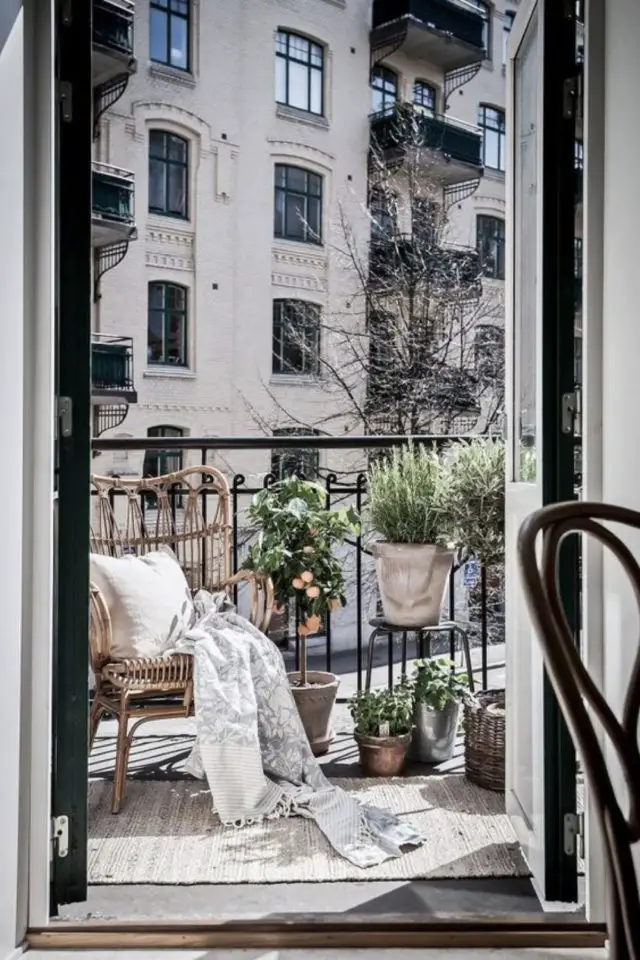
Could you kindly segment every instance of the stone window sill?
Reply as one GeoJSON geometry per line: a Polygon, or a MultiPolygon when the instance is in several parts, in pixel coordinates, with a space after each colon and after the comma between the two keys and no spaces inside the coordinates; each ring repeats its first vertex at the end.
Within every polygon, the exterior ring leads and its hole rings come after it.
{"type": "Polygon", "coordinates": [[[317,376],[299,374],[272,374],[270,377],[270,383],[274,385],[297,386],[301,386],[305,387],[312,386],[321,386],[321,378],[317,376]]]}
{"type": "Polygon", "coordinates": [[[325,131],[329,129],[329,124],[326,117],[316,115],[300,109],[281,104],[277,104],[276,109],[276,115],[278,118],[311,126],[325,131]]]}
{"type": "Polygon", "coordinates": [[[183,368],[163,367],[159,366],[157,367],[149,367],[143,373],[143,378],[171,379],[192,380],[196,380],[196,374],[188,368],[183,368]]]}

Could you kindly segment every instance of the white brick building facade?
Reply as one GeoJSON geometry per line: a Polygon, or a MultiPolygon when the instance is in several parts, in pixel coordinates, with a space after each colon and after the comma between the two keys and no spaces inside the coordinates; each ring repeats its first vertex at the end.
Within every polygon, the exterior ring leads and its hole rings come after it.
{"type": "MultiPolygon", "coordinates": [[[[274,299],[295,297],[347,318],[355,278],[335,250],[340,244],[340,217],[343,210],[359,241],[366,245],[370,227],[366,209],[370,124],[371,0],[190,0],[188,71],[150,60],[150,0],[135,0],[135,55],[138,67],[122,97],[101,118],[94,158],[135,173],[135,216],[138,234],[121,263],[102,276],[95,312],[96,333],[133,337],[135,382],[139,402],[131,405],[124,423],[104,436],[144,436],[151,427],[173,426],[192,436],[247,435],[262,432],[259,423],[286,426],[286,411],[294,411],[301,421],[312,423],[333,401],[321,379],[272,375],[272,306],[274,299]],[[274,168],[279,163],[301,167],[323,177],[323,244],[274,239],[274,168]],[[286,30],[317,42],[324,49],[323,116],[276,104],[274,75],[277,30],[286,30]],[[188,143],[188,195],[186,219],[149,212],[149,135],[154,129],[177,135],[188,143]],[[149,283],[174,283],[186,288],[187,326],[185,366],[148,363],[149,283]]],[[[446,115],[475,126],[480,103],[504,110],[503,30],[515,0],[500,0],[490,11],[490,54],[473,78],[451,93],[446,115]]],[[[475,193],[452,208],[450,236],[456,243],[475,245],[477,215],[505,218],[504,173],[487,167],[475,193]]],[[[421,78],[436,86],[437,113],[444,108],[443,70],[400,50],[384,57],[382,63],[398,73],[398,98],[411,101],[414,81],[421,78]]],[[[142,470],[142,454],[101,455],[99,471],[136,472],[142,470]]],[[[233,457],[233,467],[253,471],[268,470],[268,453],[233,457]]],[[[485,281],[486,296],[501,296],[502,282],[485,281]]]]}

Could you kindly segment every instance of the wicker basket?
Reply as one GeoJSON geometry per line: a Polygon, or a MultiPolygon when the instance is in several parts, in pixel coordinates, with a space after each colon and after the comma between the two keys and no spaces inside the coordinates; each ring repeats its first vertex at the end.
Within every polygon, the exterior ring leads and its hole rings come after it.
{"type": "Polygon", "coordinates": [[[464,713],[465,774],[470,781],[483,788],[504,793],[505,785],[505,690],[491,690],[478,693],[475,698],[465,704],[464,713]]]}

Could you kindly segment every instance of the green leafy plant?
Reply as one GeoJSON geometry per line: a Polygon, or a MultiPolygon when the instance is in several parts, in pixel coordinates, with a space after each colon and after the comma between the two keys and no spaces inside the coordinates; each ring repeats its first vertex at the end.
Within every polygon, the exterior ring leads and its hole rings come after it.
{"type": "Polygon", "coordinates": [[[505,446],[503,441],[480,438],[469,441],[459,441],[449,448],[444,459],[443,468],[446,472],[447,506],[451,521],[452,534],[463,558],[474,555],[488,567],[504,560],[505,474],[505,446]]]}
{"type": "MultiPolygon", "coordinates": [[[[289,477],[258,493],[248,510],[248,519],[260,529],[257,541],[251,546],[246,567],[269,575],[273,581],[277,605],[282,605],[289,599],[295,599],[301,620],[298,630],[302,640],[319,629],[323,617],[329,611],[337,609],[345,603],[344,584],[341,563],[332,550],[344,542],[346,536],[359,532],[360,520],[357,511],[351,507],[334,510],[326,510],[326,492],[319,484],[289,477]]],[[[302,682],[306,683],[306,641],[301,648],[301,666],[302,682]]]]}
{"type": "Polygon", "coordinates": [[[414,702],[424,704],[437,711],[441,711],[452,704],[461,702],[469,694],[469,683],[467,674],[454,674],[454,664],[448,657],[417,661],[412,679],[414,702]]]}
{"type": "Polygon", "coordinates": [[[372,464],[369,471],[369,498],[371,521],[374,528],[383,539],[391,543],[438,544],[447,545],[449,534],[449,519],[447,509],[446,473],[436,451],[423,446],[411,444],[394,450],[391,456],[372,464]]]}
{"type": "Polygon", "coordinates": [[[397,737],[411,732],[413,719],[413,697],[412,686],[406,679],[390,689],[361,692],[353,696],[348,703],[350,713],[355,725],[355,732],[363,736],[378,737],[397,737]]]}

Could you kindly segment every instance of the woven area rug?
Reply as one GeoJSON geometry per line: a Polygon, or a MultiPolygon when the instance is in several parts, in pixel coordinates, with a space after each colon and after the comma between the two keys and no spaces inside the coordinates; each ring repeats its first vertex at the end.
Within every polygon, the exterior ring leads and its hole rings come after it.
{"type": "Polygon", "coordinates": [[[167,884],[171,885],[308,882],[528,876],[529,872],[504,809],[504,796],[476,787],[459,774],[386,780],[345,779],[332,781],[370,803],[409,820],[427,839],[423,846],[368,870],[357,868],[336,855],[315,824],[298,816],[239,828],[223,827],[212,813],[210,793],[197,782],[128,782],[122,811],[114,817],[109,811],[112,783],[94,780],[89,788],[89,882],[93,884],[167,884]]]}

